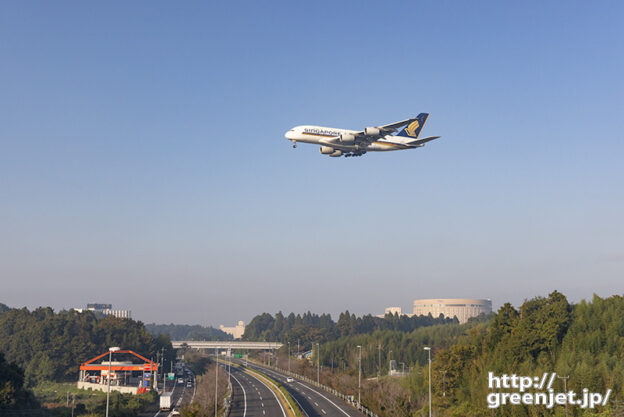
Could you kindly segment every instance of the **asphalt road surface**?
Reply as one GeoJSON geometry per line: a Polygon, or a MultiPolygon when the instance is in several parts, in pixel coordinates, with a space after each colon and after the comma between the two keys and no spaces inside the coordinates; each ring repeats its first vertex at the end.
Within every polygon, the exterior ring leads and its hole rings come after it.
{"type": "Polygon", "coordinates": [[[174,405],[171,411],[158,411],[153,417],[159,417],[170,416],[173,412],[173,410],[180,410],[185,405],[190,404],[194,397],[195,391],[195,377],[191,370],[185,367],[184,370],[183,383],[179,385],[177,374],[175,381],[167,381],[167,392],[173,392],[172,399],[172,404],[174,405]],[[187,384],[190,380],[192,386],[188,387],[187,384]]]}
{"type": "Polygon", "coordinates": [[[237,368],[231,366],[232,399],[230,417],[287,417],[286,413],[274,392],[269,389],[266,384],[252,375],[248,374],[237,368]]]}
{"type": "Polygon", "coordinates": [[[253,364],[249,364],[250,368],[259,370],[277,381],[285,387],[298,404],[306,416],[311,417],[365,417],[364,414],[348,405],[341,399],[319,388],[295,378],[293,382],[287,382],[287,376],[276,371],[253,364]]]}

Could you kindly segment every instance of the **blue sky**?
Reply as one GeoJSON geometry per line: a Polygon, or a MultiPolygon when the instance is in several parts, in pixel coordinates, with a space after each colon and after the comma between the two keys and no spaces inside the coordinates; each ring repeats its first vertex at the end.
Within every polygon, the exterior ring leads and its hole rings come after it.
{"type": "Polygon", "coordinates": [[[80,307],[89,302],[110,302],[144,321],[226,324],[266,311],[379,313],[387,306],[398,305],[409,311],[414,298],[445,297],[491,298],[495,306],[560,290],[572,300],[620,293],[624,261],[623,179],[624,49],[623,6],[618,2],[411,2],[273,2],[107,2],[14,2],[0,4],[0,235],[1,302],[14,306],[80,307]],[[282,135],[294,125],[310,124],[357,129],[404,119],[421,112],[432,113],[422,134],[443,136],[419,150],[330,159],[309,144],[293,149],[282,135]]]}

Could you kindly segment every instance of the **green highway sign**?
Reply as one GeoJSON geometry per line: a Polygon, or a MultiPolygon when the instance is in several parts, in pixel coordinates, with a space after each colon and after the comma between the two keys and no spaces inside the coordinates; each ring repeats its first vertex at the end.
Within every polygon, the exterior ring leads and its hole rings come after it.
{"type": "Polygon", "coordinates": [[[233,354],[234,358],[243,358],[243,354],[234,354],[234,356],[233,354]]]}
{"type": "Polygon", "coordinates": [[[167,376],[167,380],[175,380],[175,373],[168,373],[167,376]]]}

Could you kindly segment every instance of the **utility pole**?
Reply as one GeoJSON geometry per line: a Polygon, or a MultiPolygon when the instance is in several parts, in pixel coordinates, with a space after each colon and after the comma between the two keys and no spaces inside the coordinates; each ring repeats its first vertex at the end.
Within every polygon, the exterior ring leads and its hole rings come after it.
{"type": "Polygon", "coordinates": [[[316,345],[317,343],[317,384],[321,385],[320,384],[320,345],[317,341],[316,345]]]}
{"type": "Polygon", "coordinates": [[[75,398],[76,394],[74,392],[72,395],[72,417],[74,417],[75,402],[75,398]]]}
{"type": "Polygon", "coordinates": [[[429,417],[433,416],[432,415],[432,411],[431,406],[432,402],[431,387],[431,347],[424,347],[424,350],[428,351],[428,355],[429,375],[429,417]]]}
{"type": "MultiPolygon", "coordinates": [[[[566,394],[567,396],[567,380],[569,377],[570,376],[560,377],[562,376],[557,376],[557,378],[562,379],[564,382],[564,391],[566,394]]],[[[565,409],[565,413],[566,417],[568,417],[568,402],[567,397],[566,395],[565,409]]]]}
{"type": "Polygon", "coordinates": [[[290,363],[291,356],[290,347],[290,341],[288,341],[288,370],[289,374],[291,370],[290,363]]]}
{"type": "Polygon", "coordinates": [[[219,368],[218,361],[218,348],[215,347],[215,417],[219,417],[217,415],[218,395],[218,366],[219,368]]]}
{"type": "Polygon", "coordinates": [[[379,342],[378,346],[378,350],[379,354],[378,359],[378,371],[377,375],[379,379],[381,372],[381,345],[379,342]]]}
{"type": "Polygon", "coordinates": [[[362,349],[361,345],[358,345],[359,353],[359,357],[358,361],[359,365],[358,378],[358,406],[361,402],[361,347],[362,349]]]}

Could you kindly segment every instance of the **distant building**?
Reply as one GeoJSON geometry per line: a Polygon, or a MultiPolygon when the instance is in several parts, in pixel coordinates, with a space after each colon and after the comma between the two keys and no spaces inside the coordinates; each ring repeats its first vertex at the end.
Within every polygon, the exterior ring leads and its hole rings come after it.
{"type": "Polygon", "coordinates": [[[488,299],[416,299],[413,304],[413,314],[417,316],[430,314],[435,318],[441,314],[447,318],[457,317],[460,323],[466,323],[469,318],[477,316],[481,314],[488,314],[492,312],[492,302],[488,299]]]}
{"type": "Polygon", "coordinates": [[[109,309],[109,310],[112,309],[112,304],[92,303],[88,303],[87,306],[87,310],[96,311],[104,310],[109,309]]]}
{"type": "Polygon", "coordinates": [[[222,325],[220,325],[220,330],[228,334],[232,335],[234,339],[239,339],[243,336],[245,329],[245,325],[244,321],[238,321],[237,325],[233,327],[226,327],[222,325]]]}
{"type": "Polygon", "coordinates": [[[383,315],[378,315],[377,317],[383,318],[388,314],[395,315],[395,314],[399,316],[407,315],[409,314],[402,313],[402,308],[400,307],[387,307],[383,315]]]}
{"type": "Polygon", "coordinates": [[[102,309],[102,314],[109,316],[113,316],[119,318],[123,318],[130,319],[131,317],[131,311],[129,310],[120,310],[104,309],[103,311],[102,309]]]}
{"type": "Polygon", "coordinates": [[[112,310],[112,304],[96,303],[88,303],[86,309],[74,308],[75,311],[81,312],[86,311],[90,311],[107,316],[113,316],[119,318],[124,318],[131,319],[131,310],[112,310]]]}

